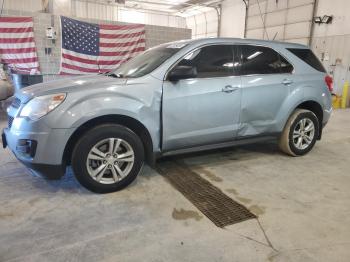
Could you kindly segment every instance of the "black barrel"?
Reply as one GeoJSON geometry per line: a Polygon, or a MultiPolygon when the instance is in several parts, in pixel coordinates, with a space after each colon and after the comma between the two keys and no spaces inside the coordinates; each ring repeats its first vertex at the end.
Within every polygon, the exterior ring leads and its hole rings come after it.
{"type": "Polygon", "coordinates": [[[42,83],[43,81],[43,76],[41,75],[30,75],[16,74],[12,74],[13,86],[14,84],[15,90],[18,90],[25,87],[39,83],[42,83]]]}

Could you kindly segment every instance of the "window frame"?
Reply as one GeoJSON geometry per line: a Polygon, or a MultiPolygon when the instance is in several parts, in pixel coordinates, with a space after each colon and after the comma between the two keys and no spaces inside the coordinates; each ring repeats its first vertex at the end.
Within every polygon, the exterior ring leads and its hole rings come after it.
{"type": "Polygon", "coordinates": [[[242,58],[242,50],[241,46],[247,46],[262,47],[271,49],[279,55],[279,60],[281,63],[281,57],[283,58],[292,66],[293,70],[289,73],[283,73],[283,72],[267,74],[255,73],[257,74],[243,74],[240,69],[237,70],[239,76],[257,76],[276,75],[291,75],[295,74],[295,67],[293,63],[278,51],[272,47],[260,44],[246,43],[236,43],[236,48],[239,55],[240,63],[242,63],[241,56],[242,58]]]}
{"type": "MultiPolygon", "coordinates": [[[[191,50],[186,53],[173,63],[167,70],[164,76],[163,81],[169,81],[168,79],[168,75],[174,67],[176,67],[184,58],[185,57],[191,53],[192,53],[200,49],[210,46],[218,46],[227,45],[231,46],[232,54],[232,61],[234,61],[235,56],[235,52],[238,52],[238,50],[235,43],[225,42],[220,42],[218,43],[213,43],[205,44],[198,46],[191,50]]],[[[196,79],[208,79],[234,77],[238,77],[240,76],[238,71],[233,67],[232,71],[232,75],[224,76],[209,77],[191,78],[185,80],[196,79]],[[236,70],[236,75],[235,73],[236,70]]]]}

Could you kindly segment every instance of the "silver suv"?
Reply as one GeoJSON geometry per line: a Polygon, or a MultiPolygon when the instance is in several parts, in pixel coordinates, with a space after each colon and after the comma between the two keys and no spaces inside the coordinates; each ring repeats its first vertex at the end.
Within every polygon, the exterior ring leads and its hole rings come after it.
{"type": "Polygon", "coordinates": [[[53,178],[61,177],[65,172],[67,165],[71,165],[77,180],[89,190],[102,193],[116,191],[130,184],[139,173],[145,161],[152,164],[161,156],[229,146],[276,138],[282,151],[293,156],[304,155],[312,149],[316,141],[321,138],[322,130],[329,119],[332,110],[331,103],[332,78],[327,75],[323,66],[308,47],[296,44],[240,39],[218,39],[210,38],[169,43],[152,48],[121,66],[116,70],[106,74],[82,76],[35,85],[23,89],[15,94],[15,98],[8,110],[8,127],[3,130],[3,144],[11,149],[18,159],[31,169],[53,178]]]}

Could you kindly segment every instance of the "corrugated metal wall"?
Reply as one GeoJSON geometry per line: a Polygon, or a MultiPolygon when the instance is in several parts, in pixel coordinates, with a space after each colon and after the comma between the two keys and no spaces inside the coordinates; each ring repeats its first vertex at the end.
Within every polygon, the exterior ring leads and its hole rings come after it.
{"type": "Polygon", "coordinates": [[[186,18],[187,26],[188,28],[192,29],[192,38],[194,39],[208,37],[231,37],[244,38],[245,17],[246,9],[244,2],[241,0],[225,0],[221,2],[221,9],[219,5],[217,10],[212,7],[195,7],[191,9],[187,9],[183,14],[186,18]],[[219,24],[219,16],[221,16],[220,26],[219,24]]]}
{"type": "MultiPolygon", "coordinates": [[[[8,10],[25,11],[34,12],[42,10],[42,0],[5,0],[4,3],[4,9],[8,10]]],[[[2,0],[1,3],[2,5],[2,0]]]]}
{"type": "Polygon", "coordinates": [[[349,0],[318,0],[318,2],[315,16],[333,15],[333,20],[331,24],[327,24],[315,25],[312,42],[311,46],[317,56],[321,59],[327,70],[334,78],[334,92],[341,96],[342,90],[345,81],[350,81],[350,29],[349,0]]]}
{"type": "Polygon", "coordinates": [[[245,3],[241,0],[225,0],[221,5],[221,14],[220,37],[233,37],[242,38],[244,37],[245,25],[246,8],[245,3]]]}
{"type": "Polygon", "coordinates": [[[314,4],[314,0],[250,0],[248,9],[246,35],[247,38],[265,39],[273,40],[271,39],[307,44],[309,43],[312,18],[314,4]]]}
{"type": "MultiPolygon", "coordinates": [[[[55,0],[53,5],[54,7],[54,14],[60,14],[70,16],[75,16],[81,18],[106,20],[133,23],[140,23],[144,24],[182,28],[187,28],[186,19],[182,17],[173,15],[169,15],[165,13],[159,13],[147,11],[129,9],[119,6],[100,3],[92,3],[80,0],[59,1],[55,0]]],[[[42,0],[4,0],[4,10],[10,10],[28,12],[37,12],[42,10],[42,0]]]]}
{"type": "Polygon", "coordinates": [[[203,8],[203,10],[199,9],[198,13],[194,15],[186,17],[187,27],[191,29],[192,29],[192,37],[193,39],[209,37],[215,37],[217,36],[218,26],[218,15],[216,10],[212,8],[203,8]]]}
{"type": "Polygon", "coordinates": [[[182,17],[178,16],[169,15],[165,13],[158,13],[146,11],[138,10],[127,9],[123,7],[99,3],[91,3],[84,1],[72,0],[72,15],[80,18],[97,19],[116,21],[131,23],[140,23],[144,24],[153,25],[173,27],[182,28],[186,28],[186,19],[182,17]]]}

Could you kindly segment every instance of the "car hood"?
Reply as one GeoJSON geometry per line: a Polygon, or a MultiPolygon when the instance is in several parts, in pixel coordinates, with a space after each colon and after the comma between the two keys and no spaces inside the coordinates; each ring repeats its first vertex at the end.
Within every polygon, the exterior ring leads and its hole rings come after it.
{"type": "Polygon", "coordinates": [[[121,86],[126,84],[126,79],[121,79],[105,76],[107,75],[90,75],[84,76],[72,77],[53,81],[32,85],[19,90],[15,95],[21,100],[22,104],[27,102],[34,97],[39,96],[60,93],[66,93],[83,91],[87,88],[103,88],[112,85],[114,86],[119,85],[121,86]]]}

